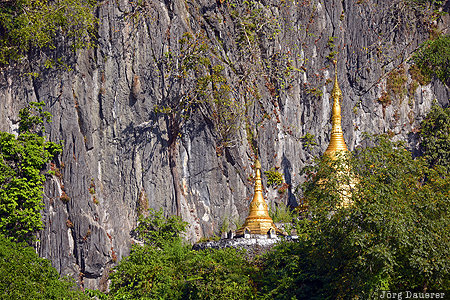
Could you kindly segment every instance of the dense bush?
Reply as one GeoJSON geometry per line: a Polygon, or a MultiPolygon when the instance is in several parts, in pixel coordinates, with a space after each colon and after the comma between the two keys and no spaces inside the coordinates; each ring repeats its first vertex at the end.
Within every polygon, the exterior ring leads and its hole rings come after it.
{"type": "Polygon", "coordinates": [[[450,35],[441,35],[434,40],[430,40],[421,45],[420,49],[413,55],[413,60],[419,68],[424,75],[430,77],[435,77],[448,86],[450,86],[450,35]]]}
{"type": "Polygon", "coordinates": [[[446,108],[442,108],[435,104],[426,118],[422,121],[420,134],[421,138],[421,146],[424,158],[426,159],[431,166],[440,165],[446,168],[447,172],[450,172],[450,107],[446,108]]]}
{"type": "Polygon", "coordinates": [[[167,244],[180,241],[180,236],[185,230],[188,223],[182,221],[180,217],[172,216],[165,218],[162,210],[156,211],[152,209],[147,209],[147,216],[139,215],[138,225],[136,229],[134,230],[138,238],[146,244],[160,248],[167,244]]]}
{"type": "Polygon", "coordinates": [[[76,290],[74,283],[67,279],[61,279],[57,271],[51,265],[49,260],[38,257],[38,256],[33,248],[21,243],[16,243],[0,235],[0,299],[89,299],[81,292],[76,290]]]}
{"type": "Polygon", "coordinates": [[[161,212],[150,211],[149,217],[141,219],[138,232],[145,241],[145,245],[134,245],[130,256],[122,260],[111,275],[111,291],[108,297],[115,299],[250,299],[254,294],[254,289],[250,275],[254,274],[255,268],[246,259],[244,254],[234,249],[193,251],[190,245],[184,245],[179,235],[186,225],[179,217],[170,217],[166,219],[161,212]]]}

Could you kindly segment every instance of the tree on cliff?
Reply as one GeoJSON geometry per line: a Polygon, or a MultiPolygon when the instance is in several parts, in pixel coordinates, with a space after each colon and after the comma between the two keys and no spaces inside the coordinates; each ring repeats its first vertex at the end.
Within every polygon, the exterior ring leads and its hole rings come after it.
{"type": "Polygon", "coordinates": [[[174,184],[177,216],[180,216],[181,200],[182,194],[180,186],[180,180],[177,167],[177,142],[182,133],[186,121],[196,114],[201,116],[214,124],[221,143],[226,144],[238,126],[238,120],[242,110],[231,97],[231,89],[222,73],[224,67],[213,63],[211,57],[215,53],[209,46],[204,34],[201,30],[198,34],[185,33],[179,42],[181,56],[176,56],[170,51],[164,54],[162,59],[156,59],[157,54],[153,54],[161,81],[162,96],[159,104],[154,107],[155,112],[164,115],[168,130],[168,149],[169,163],[174,184]]]}
{"type": "Polygon", "coordinates": [[[43,227],[40,211],[43,206],[43,185],[45,181],[45,176],[42,171],[47,163],[62,150],[61,145],[46,140],[43,136],[45,129],[43,125],[44,121],[50,121],[51,115],[42,109],[43,103],[32,102],[30,105],[20,110],[19,136],[4,132],[0,132],[0,233],[20,241],[32,241],[36,232],[43,227]]]}
{"type": "Polygon", "coordinates": [[[42,0],[7,0],[5,1],[0,1],[0,66],[9,64],[10,62],[19,60],[25,56],[29,50],[33,48],[40,49],[55,49],[55,38],[59,35],[63,35],[67,40],[71,41],[71,47],[75,49],[86,47],[92,45],[92,38],[95,32],[96,20],[93,10],[97,1],[89,0],[58,0],[54,1],[42,0]]]}
{"type": "Polygon", "coordinates": [[[354,173],[344,172],[337,173],[340,162],[323,159],[307,170],[308,179],[303,186],[304,194],[309,203],[310,219],[303,220],[303,226],[299,228],[300,241],[296,244],[283,244],[267,256],[261,278],[264,293],[276,298],[279,294],[288,299],[295,296],[299,299],[355,298],[368,299],[381,289],[394,290],[428,290],[445,289],[449,284],[450,264],[448,260],[448,250],[450,246],[449,200],[450,178],[442,166],[429,167],[423,158],[413,159],[402,143],[392,142],[382,135],[368,141],[375,146],[356,150],[348,159],[354,173]],[[352,206],[342,207],[339,187],[350,183],[354,177],[358,179],[351,195],[352,206]],[[326,179],[327,185],[316,184],[326,179]]]}

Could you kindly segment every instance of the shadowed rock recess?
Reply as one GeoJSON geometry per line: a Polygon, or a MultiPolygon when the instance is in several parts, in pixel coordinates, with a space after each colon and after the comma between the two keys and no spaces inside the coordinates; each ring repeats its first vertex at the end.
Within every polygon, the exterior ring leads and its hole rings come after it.
{"type": "Polygon", "coordinates": [[[419,124],[435,100],[442,106],[448,105],[449,89],[436,80],[426,85],[417,85],[409,73],[411,53],[436,30],[446,30],[449,24],[447,17],[431,24],[426,12],[416,9],[406,0],[255,1],[221,0],[167,1],[145,0],[140,4],[125,0],[101,2],[96,12],[99,20],[97,47],[79,51],[74,55],[61,45],[47,56],[63,57],[74,69],[57,68],[46,69],[31,57],[20,64],[1,70],[0,89],[0,130],[13,132],[17,129],[18,111],[30,101],[44,101],[46,110],[53,114],[53,122],[46,126],[50,141],[63,141],[64,151],[55,162],[56,176],[49,176],[45,188],[44,230],[39,234],[38,252],[43,257],[49,258],[60,273],[71,275],[87,288],[102,288],[109,272],[116,262],[129,253],[132,242],[131,231],[136,225],[138,214],[144,208],[163,208],[166,214],[178,213],[191,224],[186,237],[191,241],[219,232],[224,220],[241,224],[247,214],[253,188],[251,164],[257,153],[264,171],[275,168],[283,175],[288,190],[277,191],[280,187],[268,187],[264,195],[270,207],[278,203],[296,205],[295,189],[302,180],[300,171],[315,156],[323,153],[329,142],[334,70],[332,60],[337,58],[339,84],[343,92],[342,123],[345,141],[351,151],[360,144],[363,132],[388,133],[396,138],[408,141],[412,149],[417,148],[417,131],[419,124]],[[174,132],[169,115],[158,113],[166,104],[189,95],[200,96],[194,77],[206,74],[189,70],[184,75],[179,67],[196,48],[184,48],[180,41],[187,32],[192,33],[192,41],[208,47],[205,55],[212,64],[204,70],[213,72],[212,66],[222,66],[221,75],[228,89],[227,104],[205,100],[192,106],[174,132]],[[392,76],[399,76],[395,90],[387,84],[392,76]],[[168,148],[172,143],[174,160],[172,164],[168,148]],[[390,101],[384,101],[382,95],[390,94],[390,101]],[[27,76],[31,72],[39,73],[38,77],[27,76]]]}

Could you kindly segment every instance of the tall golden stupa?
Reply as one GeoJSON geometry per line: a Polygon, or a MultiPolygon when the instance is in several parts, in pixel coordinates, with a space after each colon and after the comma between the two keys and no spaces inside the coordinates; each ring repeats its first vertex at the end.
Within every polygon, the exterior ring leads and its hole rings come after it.
{"type": "MultiPolygon", "coordinates": [[[[344,139],[341,124],[341,109],[340,102],[343,98],[342,92],[339,86],[337,76],[337,60],[334,61],[335,69],[335,77],[334,84],[331,95],[333,99],[332,116],[332,128],[330,142],[324,154],[328,156],[335,161],[337,152],[349,152],[344,139]]],[[[339,207],[348,207],[352,205],[352,191],[355,187],[357,183],[357,179],[354,176],[350,167],[344,161],[343,168],[337,171],[339,176],[344,178],[350,175],[350,179],[348,183],[344,183],[345,181],[340,185],[339,190],[342,202],[340,203],[339,207]]],[[[326,184],[326,180],[324,181],[320,180],[319,184],[326,184]]]]}
{"type": "Polygon", "coordinates": [[[333,99],[332,116],[332,128],[330,142],[324,154],[324,155],[328,155],[332,158],[336,158],[335,157],[336,152],[341,151],[348,151],[343,135],[341,123],[341,109],[340,102],[343,98],[341,89],[339,87],[337,76],[337,61],[334,61],[335,69],[335,77],[334,84],[331,95],[333,99]]]}
{"type": "Polygon", "coordinates": [[[256,171],[254,193],[253,199],[250,204],[249,213],[248,217],[246,219],[244,225],[240,229],[236,231],[236,236],[244,236],[245,233],[249,233],[252,235],[266,235],[271,232],[274,234],[283,234],[275,225],[272,219],[269,215],[268,210],[268,206],[265,201],[263,195],[262,183],[261,174],[261,165],[258,159],[257,161],[256,159],[255,166],[256,171]]]}

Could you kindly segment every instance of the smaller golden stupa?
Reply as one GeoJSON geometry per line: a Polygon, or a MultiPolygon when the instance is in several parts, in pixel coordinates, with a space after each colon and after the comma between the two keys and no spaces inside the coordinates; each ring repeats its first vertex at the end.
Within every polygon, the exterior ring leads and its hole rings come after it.
{"type": "Polygon", "coordinates": [[[275,225],[272,219],[269,215],[268,210],[268,206],[265,201],[263,196],[263,192],[261,174],[261,165],[258,159],[255,163],[256,172],[254,194],[253,199],[250,204],[249,213],[248,217],[246,219],[244,225],[240,229],[236,231],[236,236],[243,236],[247,233],[259,235],[278,234],[284,235],[275,225]]]}
{"type": "Polygon", "coordinates": [[[335,77],[334,84],[331,95],[333,99],[332,116],[332,128],[330,142],[327,148],[323,155],[328,155],[332,158],[335,158],[335,154],[339,151],[348,151],[343,135],[341,123],[341,109],[340,102],[343,98],[341,89],[339,87],[337,76],[337,62],[335,59],[334,63],[335,67],[335,77]]]}

